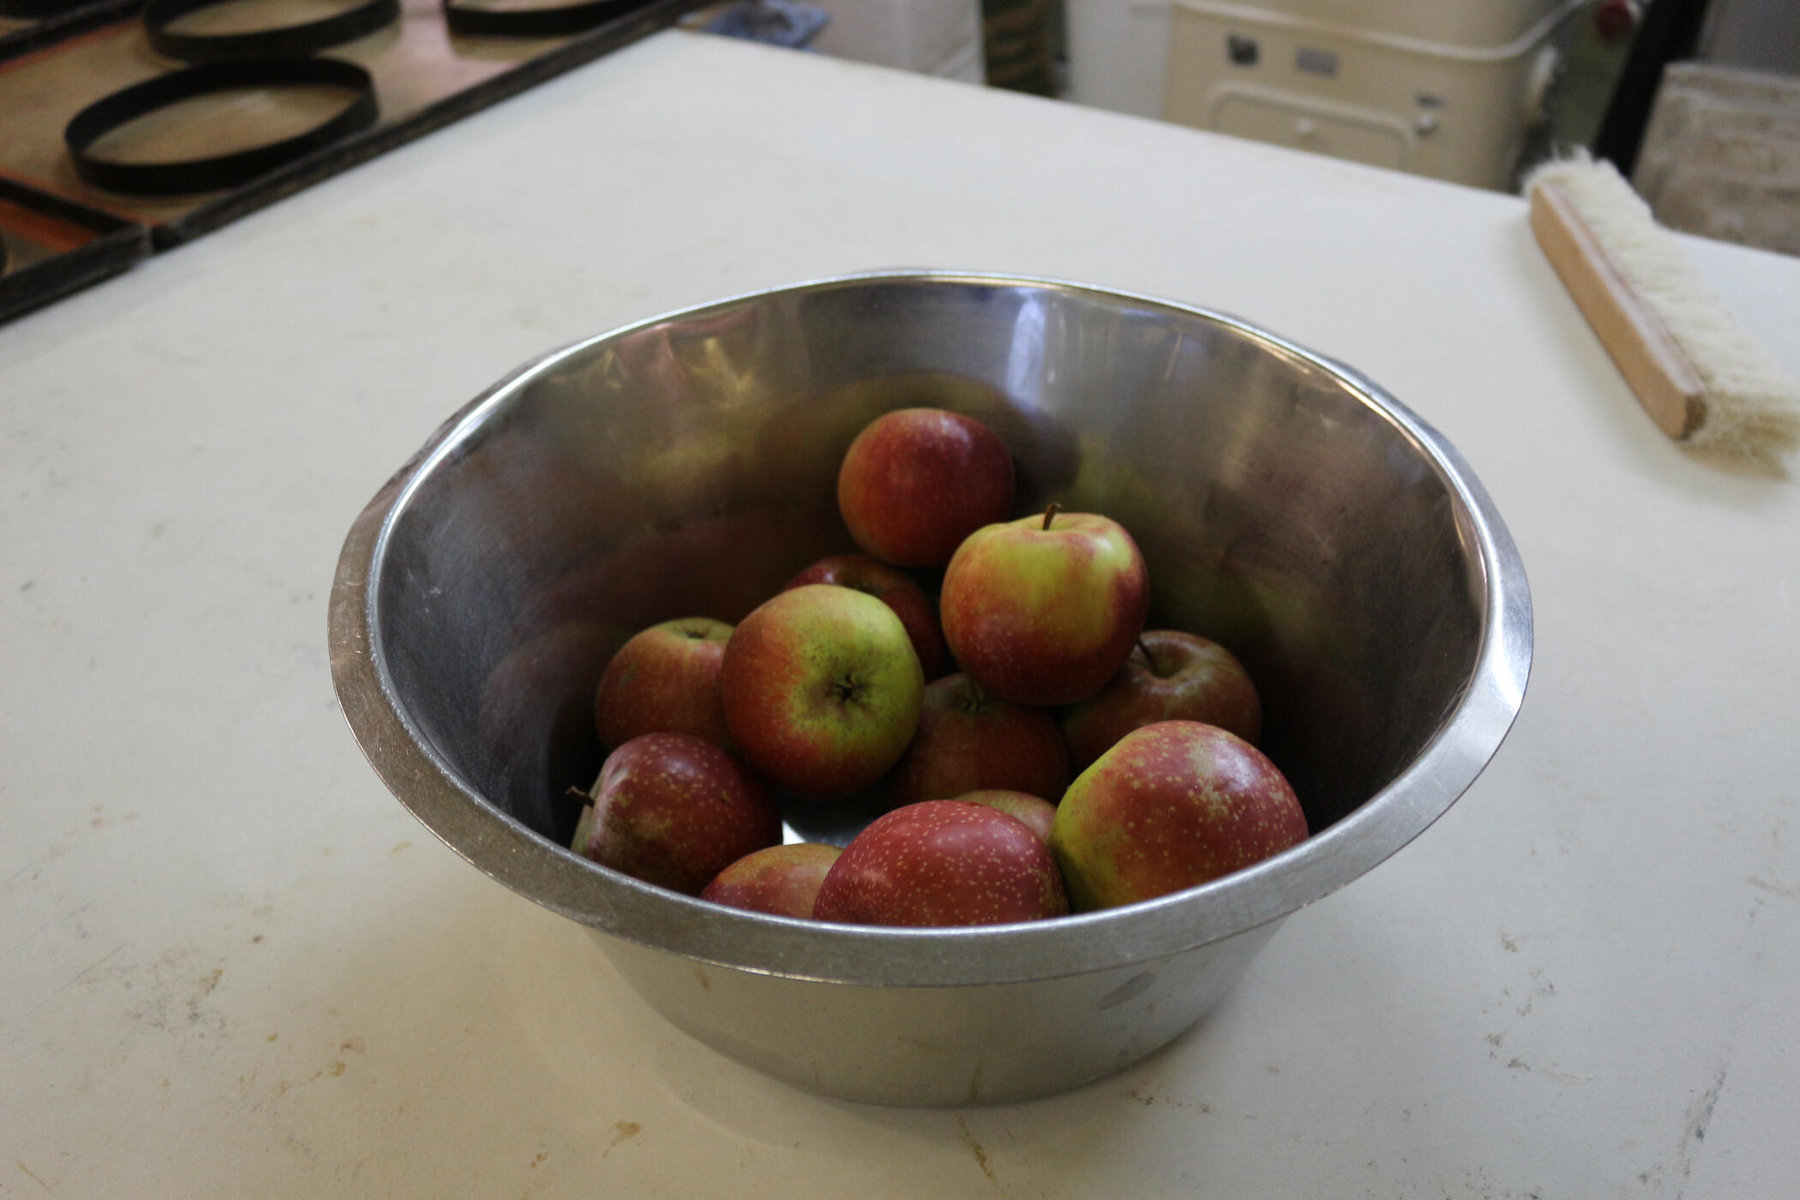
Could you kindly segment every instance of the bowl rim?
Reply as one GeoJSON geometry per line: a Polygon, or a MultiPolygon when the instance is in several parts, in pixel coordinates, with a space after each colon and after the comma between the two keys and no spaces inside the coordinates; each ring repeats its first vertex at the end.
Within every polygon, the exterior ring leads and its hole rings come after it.
{"type": "Polygon", "coordinates": [[[1505,738],[1523,702],[1532,659],[1534,617],[1523,562],[1496,508],[1462,456],[1442,435],[1362,373],[1239,318],[1183,302],[1062,279],[1002,273],[907,269],[849,273],[740,293],[635,321],[547,352],[516,368],[449,417],[371,499],[352,524],[340,553],[329,602],[328,637],[333,684],[346,720],[372,767],[403,805],[450,848],[489,877],[540,905],[594,929],[694,960],[761,974],[863,986],[969,986],[1020,983],[1148,963],[1279,920],[1356,879],[1423,833],[1474,782],[1505,738]],[[1484,591],[1481,641],[1473,670],[1447,719],[1409,767],[1349,814],[1285,852],[1205,885],[1121,907],[1036,922],[952,928],[850,926],[747,912],[669,891],[600,867],[529,828],[486,800],[438,754],[404,712],[379,656],[379,576],[388,538],[410,498],[489,413],[564,361],[605,343],[666,322],[708,317],[736,307],[785,295],[845,287],[943,285],[1062,291],[1157,309],[1222,325],[1276,353],[1334,377],[1416,446],[1460,504],[1458,519],[1475,546],[1484,591]]]}

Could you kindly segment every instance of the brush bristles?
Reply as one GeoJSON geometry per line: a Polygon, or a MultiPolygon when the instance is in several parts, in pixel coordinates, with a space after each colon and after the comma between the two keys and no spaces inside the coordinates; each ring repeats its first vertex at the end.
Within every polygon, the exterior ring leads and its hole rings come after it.
{"type": "Polygon", "coordinates": [[[1742,457],[1779,470],[1781,456],[1800,445],[1800,388],[1763,347],[1741,329],[1719,297],[1708,287],[1687,260],[1673,237],[1656,223],[1649,208],[1611,164],[1583,156],[1546,163],[1526,179],[1526,194],[1539,185],[1553,185],[1569,199],[1617,272],[1655,313],[1706,389],[1704,413],[1683,440],[1696,448],[1742,457]]]}

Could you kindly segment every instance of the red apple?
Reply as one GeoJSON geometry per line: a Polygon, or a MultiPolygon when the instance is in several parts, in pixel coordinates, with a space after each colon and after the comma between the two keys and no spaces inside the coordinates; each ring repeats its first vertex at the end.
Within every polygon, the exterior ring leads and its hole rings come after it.
{"type": "Polygon", "coordinates": [[[890,607],[866,593],[835,585],[809,584],[777,594],[740,621],[727,645],[721,671],[721,692],[728,727],[736,747],[749,764],[780,789],[807,799],[833,799],[851,795],[877,781],[902,756],[918,724],[924,685],[920,665],[903,625],[890,607]]]}
{"type": "Polygon", "coordinates": [[[781,841],[781,822],[776,804],[765,786],[729,753],[710,742],[682,733],[650,733],[632,739],[609,754],[590,793],[593,803],[576,830],[573,848],[587,858],[638,879],[695,896],[724,868],[746,855],[781,841]]]}
{"type": "Polygon", "coordinates": [[[1308,835],[1307,822],[1292,788],[1272,762],[1243,739],[1216,727],[1189,721],[1165,721],[1145,726],[1126,734],[1073,782],[1058,806],[1050,842],[1077,912],[1128,904],[1193,887],[1242,869],[1303,841],[1308,835]]]}
{"type": "Polygon", "coordinates": [[[1068,751],[1055,718],[1046,710],[994,699],[966,674],[947,675],[925,687],[918,729],[894,777],[891,799],[898,804],[953,798],[977,789],[1007,789],[1045,797],[1060,796],[1072,777],[1068,751]]]}
{"type": "Polygon", "coordinates": [[[867,925],[928,926],[978,925],[1025,921],[1063,915],[1068,911],[1067,895],[1048,846],[1026,825],[996,808],[950,800],[937,800],[900,807],[876,819],[849,843],[822,883],[812,915],[818,920],[867,925]]]}
{"type": "Polygon", "coordinates": [[[905,408],[882,415],[866,426],[852,442],[840,466],[837,483],[839,509],[854,541],[866,552],[890,564],[913,567],[942,567],[967,535],[986,524],[1003,520],[1011,513],[1015,480],[1012,458],[996,434],[976,420],[938,408],[905,408]]]}
{"type": "Polygon", "coordinates": [[[1139,649],[1129,656],[1120,671],[1098,694],[1076,703],[1062,714],[1061,726],[1070,750],[1074,771],[1081,771],[1132,729],[1164,720],[1190,720],[1221,727],[1256,745],[1260,737],[1262,717],[1259,696],[1245,668],[1223,645],[1195,634],[1170,630],[1155,630],[1142,633],[1139,649]]]}
{"type": "Polygon", "coordinates": [[[595,727],[603,745],[610,750],[641,734],[655,732],[683,732],[725,747],[730,747],[718,682],[725,645],[733,629],[729,624],[703,617],[670,620],[641,631],[626,641],[610,661],[597,688],[594,712],[595,727]]]}
{"type": "Polygon", "coordinates": [[[948,646],[963,670],[997,698],[1036,707],[1068,704],[1096,693],[1116,674],[1132,650],[1148,611],[1147,572],[1137,545],[1123,527],[1102,515],[1062,512],[1054,504],[1046,514],[983,527],[960,545],[946,570],[940,597],[940,614],[948,646]]]}
{"type": "Polygon", "coordinates": [[[815,562],[789,580],[784,590],[808,584],[835,584],[867,593],[889,605],[906,628],[927,681],[943,675],[947,653],[932,600],[920,584],[901,570],[866,555],[835,555],[815,562]]]}
{"type": "Polygon", "coordinates": [[[1019,820],[1048,843],[1056,811],[1056,804],[1039,796],[1017,791],[998,789],[983,789],[969,792],[953,798],[961,802],[983,805],[1005,813],[1019,820]]]}
{"type": "Polygon", "coordinates": [[[836,846],[809,842],[772,846],[752,853],[727,866],[700,894],[702,899],[742,909],[798,918],[811,918],[817,893],[825,875],[842,852],[836,846]]]}

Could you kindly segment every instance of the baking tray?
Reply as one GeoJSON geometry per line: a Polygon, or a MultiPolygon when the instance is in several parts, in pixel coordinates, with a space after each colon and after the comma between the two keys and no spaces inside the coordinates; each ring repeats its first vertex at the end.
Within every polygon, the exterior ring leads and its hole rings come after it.
{"type": "Polygon", "coordinates": [[[147,0],[71,0],[67,3],[22,3],[18,0],[0,0],[0,62],[17,57],[95,27],[134,15],[147,0]]]}
{"type": "MultiPolygon", "coordinates": [[[[583,32],[563,37],[473,37],[450,33],[439,0],[402,0],[398,22],[319,54],[360,65],[373,75],[380,114],[375,124],[228,190],[184,196],[133,196],[94,187],[75,174],[62,130],[76,113],[104,95],[184,66],[153,51],[138,15],[142,0],[67,17],[56,36],[40,34],[27,52],[0,53],[0,183],[14,206],[34,215],[61,206],[119,226],[98,232],[111,252],[122,256],[136,226],[152,253],[173,248],[323,179],[679,21],[703,0],[646,0],[624,14],[583,32]]],[[[60,239],[60,252],[36,242],[29,280],[23,270],[8,273],[9,307],[0,311],[0,321],[123,268],[88,242],[75,245],[72,231],[60,239]],[[36,269],[63,255],[82,255],[46,272],[36,269]]],[[[213,154],[205,127],[181,130],[145,117],[146,144],[181,147],[175,156],[213,154]]],[[[318,17],[321,0],[245,0],[270,26],[318,17]]],[[[9,249],[24,236],[7,234],[9,249]]]]}
{"type": "Polygon", "coordinates": [[[152,253],[147,227],[55,196],[47,196],[0,178],[0,322],[118,273],[152,253]]]}

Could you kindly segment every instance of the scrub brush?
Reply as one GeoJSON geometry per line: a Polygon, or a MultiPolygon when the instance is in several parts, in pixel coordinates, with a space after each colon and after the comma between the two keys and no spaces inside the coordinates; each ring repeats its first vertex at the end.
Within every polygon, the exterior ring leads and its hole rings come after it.
{"type": "Polygon", "coordinates": [[[1649,415],[1668,436],[1694,448],[1742,459],[1773,473],[1786,474],[1780,457],[1800,443],[1800,385],[1786,375],[1765,349],[1739,327],[1721,301],[1701,280],[1670,233],[1656,224],[1649,208],[1611,164],[1582,155],[1538,166],[1525,180],[1532,229],[1538,244],[1649,415]]]}

